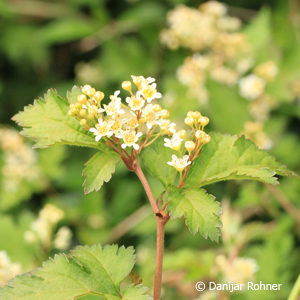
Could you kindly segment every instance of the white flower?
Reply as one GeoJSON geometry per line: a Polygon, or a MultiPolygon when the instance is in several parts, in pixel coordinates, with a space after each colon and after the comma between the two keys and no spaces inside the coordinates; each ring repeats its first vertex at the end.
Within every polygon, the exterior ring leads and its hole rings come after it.
{"type": "Polygon", "coordinates": [[[124,112],[125,111],[121,109],[121,98],[117,96],[120,94],[120,91],[118,90],[114,92],[114,95],[111,95],[110,98],[111,100],[109,104],[107,105],[104,104],[104,109],[99,109],[99,112],[103,112],[105,111],[107,115],[112,116],[116,114],[123,114],[124,112]]]}
{"type": "Polygon", "coordinates": [[[162,97],[162,94],[158,92],[157,91],[156,87],[156,83],[152,82],[154,81],[153,78],[148,77],[145,81],[142,82],[142,89],[136,93],[142,95],[147,101],[149,103],[154,99],[158,99],[162,97]],[[150,84],[149,84],[149,81],[154,83],[150,84]]]}
{"type": "Polygon", "coordinates": [[[110,129],[113,133],[113,134],[117,136],[122,130],[123,124],[127,122],[127,119],[123,118],[123,119],[119,116],[113,119],[111,119],[111,124],[112,124],[110,128],[110,129]]]}
{"type": "Polygon", "coordinates": [[[268,81],[270,81],[274,79],[274,77],[276,77],[279,71],[277,65],[272,61],[268,61],[264,63],[257,66],[254,71],[256,75],[257,75],[263,78],[268,81]]]}
{"type": "Polygon", "coordinates": [[[97,142],[103,137],[108,136],[106,137],[111,137],[113,133],[113,132],[111,129],[111,128],[114,123],[114,121],[104,121],[100,119],[98,119],[98,123],[94,126],[96,126],[96,128],[91,128],[89,131],[95,134],[95,139],[97,142]]]}
{"type": "Polygon", "coordinates": [[[208,1],[200,6],[201,10],[205,13],[218,17],[225,15],[227,11],[227,7],[223,4],[217,1],[208,1]]]}
{"type": "Polygon", "coordinates": [[[130,115],[128,119],[126,119],[126,124],[128,128],[133,129],[139,126],[139,120],[138,122],[137,117],[135,113],[131,112],[130,111],[130,115]]]}
{"type": "Polygon", "coordinates": [[[188,155],[184,155],[182,158],[178,158],[176,155],[172,155],[172,161],[167,162],[169,165],[174,167],[177,171],[182,172],[187,166],[191,164],[191,161],[189,161],[189,157],[188,155]]]}
{"type": "Polygon", "coordinates": [[[251,258],[236,257],[232,260],[230,260],[223,255],[218,255],[216,258],[216,265],[219,270],[223,273],[225,281],[228,282],[233,282],[239,284],[243,284],[248,281],[253,280],[258,269],[258,266],[255,260],[251,258]]]}
{"type": "Polygon", "coordinates": [[[132,110],[134,111],[142,109],[145,103],[145,101],[138,92],[137,94],[136,92],[136,96],[132,95],[131,97],[128,97],[127,96],[126,101],[131,109],[132,110]]]}
{"type": "Polygon", "coordinates": [[[239,83],[239,87],[241,95],[246,98],[250,100],[256,99],[257,98],[264,92],[265,84],[265,80],[253,74],[252,74],[240,79],[239,83]]]}
{"type": "Polygon", "coordinates": [[[46,221],[50,223],[55,224],[60,221],[63,217],[64,215],[64,211],[61,209],[51,204],[46,204],[40,212],[39,214],[41,218],[46,220],[46,221]]]}
{"type": "Polygon", "coordinates": [[[69,247],[71,240],[72,236],[72,232],[71,231],[68,227],[64,226],[60,228],[57,233],[54,240],[54,244],[55,248],[63,250],[65,250],[69,247]]]}
{"type": "Polygon", "coordinates": [[[179,151],[181,146],[181,144],[183,140],[182,137],[181,139],[177,133],[174,133],[171,139],[165,138],[164,141],[165,142],[164,145],[166,147],[168,147],[174,150],[179,151]]]}
{"type": "Polygon", "coordinates": [[[125,130],[127,131],[123,131],[120,135],[123,140],[123,144],[120,146],[124,149],[127,147],[132,147],[136,150],[139,150],[139,146],[137,143],[138,139],[143,135],[141,132],[136,133],[134,130],[125,130]]]}
{"type": "Polygon", "coordinates": [[[142,121],[144,121],[145,122],[148,129],[151,129],[153,126],[158,124],[158,121],[160,117],[160,112],[155,112],[154,107],[152,104],[147,104],[143,110],[142,111],[142,121]]]}
{"type": "Polygon", "coordinates": [[[2,287],[12,278],[21,273],[21,265],[18,263],[13,263],[8,256],[6,252],[7,251],[0,251],[0,287],[2,287]]]}

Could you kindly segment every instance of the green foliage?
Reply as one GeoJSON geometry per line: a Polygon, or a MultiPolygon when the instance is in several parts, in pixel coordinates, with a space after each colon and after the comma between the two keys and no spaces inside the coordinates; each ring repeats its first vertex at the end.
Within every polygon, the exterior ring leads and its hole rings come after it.
{"type": "Polygon", "coordinates": [[[112,151],[108,150],[104,152],[98,152],[87,162],[83,171],[83,176],[86,178],[83,184],[85,193],[89,193],[93,191],[97,191],[100,189],[104,182],[108,182],[111,178],[113,173],[114,173],[116,164],[118,163],[120,158],[118,154],[112,151]]]}
{"type": "Polygon", "coordinates": [[[175,154],[176,152],[169,148],[165,147],[163,139],[160,139],[154,143],[150,146],[144,149],[141,156],[145,167],[148,172],[153,176],[160,180],[160,181],[166,188],[173,183],[176,175],[176,170],[168,165],[167,162],[170,161],[172,154],[175,154]]]}
{"type": "Polygon", "coordinates": [[[269,154],[263,150],[259,150],[252,142],[244,137],[216,134],[211,134],[212,138],[210,142],[203,147],[200,157],[192,165],[186,178],[186,187],[200,187],[217,182],[227,180],[238,180],[249,179],[261,181],[261,182],[271,184],[277,184],[278,182],[275,174],[286,176],[291,176],[295,174],[279,163],[269,154]]]}
{"type": "Polygon", "coordinates": [[[35,245],[26,243],[24,237],[24,233],[28,229],[30,225],[33,220],[33,216],[27,212],[23,212],[17,219],[13,219],[11,216],[2,214],[0,216],[0,241],[1,249],[7,252],[13,261],[17,261],[20,262],[23,268],[33,268],[33,263],[32,258],[36,253],[36,249],[35,245]]]}
{"type": "Polygon", "coordinates": [[[232,134],[241,132],[243,130],[245,122],[249,119],[249,113],[247,109],[248,104],[240,95],[237,88],[229,87],[223,84],[218,83],[213,81],[208,81],[207,87],[209,91],[210,97],[208,108],[209,114],[213,116],[212,120],[212,124],[216,130],[222,133],[230,133],[232,134]]]}
{"type": "Polygon", "coordinates": [[[190,231],[194,234],[199,231],[200,234],[205,238],[209,237],[213,241],[218,241],[220,236],[220,231],[221,223],[219,217],[221,213],[221,209],[219,203],[215,201],[215,197],[209,194],[203,189],[182,189],[178,190],[178,189],[171,192],[168,198],[169,203],[168,206],[172,218],[179,218],[183,216],[185,217],[186,223],[190,231]]]}
{"type": "Polygon", "coordinates": [[[82,129],[79,123],[75,118],[68,116],[69,104],[66,100],[59,96],[55,90],[50,90],[45,94],[44,99],[37,99],[34,104],[26,107],[24,111],[20,112],[13,117],[13,120],[17,122],[21,126],[25,128],[21,131],[23,135],[32,139],[35,141],[35,147],[43,148],[52,145],[63,144],[90,147],[102,150],[101,143],[95,141],[92,134],[82,129]]]}
{"type": "Polygon", "coordinates": [[[30,274],[26,274],[19,276],[8,284],[5,288],[0,291],[0,297],[7,300],[11,299],[16,300],[21,299],[36,300],[43,299],[72,300],[82,296],[93,295],[98,296],[97,299],[116,300],[120,298],[130,300],[145,300],[151,298],[145,294],[146,288],[139,286],[130,286],[121,291],[120,283],[127,277],[134,265],[134,249],[122,247],[119,248],[115,245],[102,247],[101,245],[96,245],[92,247],[78,247],[73,250],[69,256],[63,254],[55,256],[55,258],[44,263],[43,267],[30,274]]]}

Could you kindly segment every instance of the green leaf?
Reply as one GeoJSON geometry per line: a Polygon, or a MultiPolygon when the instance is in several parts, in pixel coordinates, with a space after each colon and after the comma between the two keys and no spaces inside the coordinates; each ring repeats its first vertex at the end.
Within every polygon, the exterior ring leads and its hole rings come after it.
{"type": "Polygon", "coordinates": [[[35,100],[34,104],[28,106],[22,111],[15,115],[12,119],[25,128],[21,131],[23,135],[32,139],[36,142],[35,147],[43,148],[51,145],[64,144],[89,147],[100,150],[104,149],[101,143],[95,141],[93,135],[89,132],[81,128],[80,124],[75,118],[68,115],[69,104],[66,100],[59,96],[55,90],[48,90],[43,99],[35,100]]]}
{"type": "Polygon", "coordinates": [[[84,247],[80,246],[76,248],[67,256],[63,254],[57,255],[43,264],[43,267],[35,271],[31,274],[25,274],[20,276],[9,282],[9,284],[0,291],[0,298],[8,300],[41,300],[50,300],[54,299],[59,300],[71,300],[79,298],[82,296],[93,295],[98,296],[98,299],[109,300],[116,300],[121,298],[120,294],[125,296],[122,299],[133,300],[150,300],[149,296],[145,295],[146,289],[141,286],[131,286],[121,291],[120,284],[130,272],[134,265],[135,258],[133,248],[118,247],[117,245],[107,246],[96,245],[91,247],[84,247]]]}
{"type": "Polygon", "coordinates": [[[176,175],[176,170],[168,165],[167,162],[171,160],[171,155],[177,153],[169,148],[165,147],[163,139],[159,139],[159,140],[155,142],[150,146],[144,149],[141,154],[142,160],[145,167],[148,172],[154,177],[160,180],[162,184],[166,187],[173,183],[176,175]]]}
{"type": "Polygon", "coordinates": [[[85,193],[89,193],[93,191],[97,191],[100,189],[104,182],[108,182],[111,179],[112,175],[115,171],[115,167],[119,160],[119,155],[112,151],[108,151],[104,152],[98,152],[87,162],[83,171],[83,176],[85,176],[85,180],[83,184],[85,193]]]}
{"type": "Polygon", "coordinates": [[[267,8],[262,8],[258,13],[256,17],[244,28],[243,32],[247,37],[248,42],[251,46],[251,50],[258,60],[262,62],[262,59],[268,59],[267,55],[271,55],[268,46],[272,38],[271,17],[271,11],[267,8]],[[268,54],[264,53],[267,48],[267,53],[268,54]]]}
{"type": "Polygon", "coordinates": [[[294,172],[290,171],[283,165],[279,163],[269,154],[263,150],[259,150],[255,144],[243,137],[217,134],[216,133],[211,135],[212,138],[210,142],[203,147],[200,157],[193,163],[186,178],[186,187],[199,186],[201,187],[216,182],[235,179],[239,180],[246,179],[258,180],[264,183],[273,184],[278,184],[277,177],[273,177],[276,173],[283,176],[291,176],[296,175],[294,172]]]}
{"type": "Polygon", "coordinates": [[[168,198],[169,203],[168,208],[170,211],[172,218],[179,218],[183,216],[185,217],[186,224],[191,232],[194,234],[198,232],[205,238],[209,237],[213,241],[217,242],[220,236],[220,232],[221,222],[219,217],[221,213],[221,208],[219,202],[215,201],[215,197],[209,194],[203,189],[191,189],[187,190],[183,189],[177,189],[171,192],[168,198]]]}
{"type": "Polygon", "coordinates": [[[42,41],[47,44],[64,43],[73,41],[81,39],[94,33],[99,29],[99,25],[93,22],[87,21],[86,19],[77,17],[75,18],[63,18],[49,23],[41,28],[38,33],[39,36],[42,41]]]}

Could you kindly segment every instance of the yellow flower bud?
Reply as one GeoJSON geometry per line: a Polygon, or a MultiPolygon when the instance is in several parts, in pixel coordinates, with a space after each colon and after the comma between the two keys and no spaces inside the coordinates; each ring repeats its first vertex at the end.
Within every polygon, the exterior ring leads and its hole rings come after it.
{"type": "Polygon", "coordinates": [[[77,102],[77,103],[74,104],[74,108],[78,110],[81,109],[82,105],[82,104],[77,102]]]}
{"type": "Polygon", "coordinates": [[[198,139],[202,139],[204,135],[205,137],[206,133],[205,132],[201,130],[197,130],[195,134],[195,137],[198,139]]]}
{"type": "Polygon", "coordinates": [[[139,89],[141,89],[143,80],[140,76],[135,76],[137,77],[134,77],[133,81],[134,83],[138,88],[139,89]]]}
{"type": "Polygon", "coordinates": [[[159,104],[155,104],[154,106],[153,104],[153,111],[156,112],[160,112],[162,109],[160,105],[159,104]]]}
{"type": "Polygon", "coordinates": [[[200,125],[205,127],[209,122],[209,118],[204,116],[203,116],[199,118],[198,121],[200,125]]]}
{"type": "Polygon", "coordinates": [[[90,88],[92,89],[88,90],[87,94],[90,98],[94,98],[92,97],[95,95],[96,91],[94,88],[90,88]]]}
{"type": "Polygon", "coordinates": [[[131,82],[129,81],[123,81],[122,84],[122,88],[127,91],[130,92],[131,92],[131,82]]]}
{"type": "Polygon", "coordinates": [[[200,118],[201,118],[201,113],[198,111],[196,111],[192,113],[193,118],[196,120],[200,118]]]}
{"type": "Polygon", "coordinates": [[[76,114],[77,110],[73,107],[69,109],[68,114],[70,116],[74,116],[76,114]]]}
{"type": "Polygon", "coordinates": [[[78,95],[77,99],[79,103],[84,104],[87,100],[86,96],[83,94],[79,94],[81,95],[78,95]]]}
{"type": "Polygon", "coordinates": [[[193,111],[188,111],[187,116],[189,118],[193,118],[193,111]]]}
{"type": "Polygon", "coordinates": [[[177,132],[178,136],[184,140],[186,139],[187,135],[187,134],[186,130],[182,129],[183,130],[180,130],[177,132]]]}
{"type": "Polygon", "coordinates": [[[86,95],[88,95],[89,91],[90,91],[91,87],[90,85],[84,85],[82,88],[82,93],[86,95]]]}
{"type": "Polygon", "coordinates": [[[97,101],[98,103],[102,101],[104,97],[104,93],[100,91],[97,91],[94,96],[93,99],[97,101]]]}
{"type": "Polygon", "coordinates": [[[186,141],[185,144],[185,148],[186,148],[188,152],[192,152],[195,148],[195,143],[192,141],[186,141]]]}
{"type": "Polygon", "coordinates": [[[169,116],[169,111],[165,109],[162,109],[161,112],[161,117],[165,119],[167,119],[169,116]]]}
{"type": "Polygon", "coordinates": [[[86,119],[81,119],[80,122],[81,127],[82,126],[86,126],[88,123],[86,119]]]}
{"type": "Polygon", "coordinates": [[[85,109],[81,109],[79,113],[80,116],[82,117],[86,117],[87,115],[87,111],[85,109]]]}
{"type": "Polygon", "coordinates": [[[206,143],[210,142],[211,138],[208,134],[204,134],[206,135],[201,139],[201,142],[204,144],[208,144],[206,143]]]}
{"type": "Polygon", "coordinates": [[[189,126],[193,126],[194,123],[194,119],[190,117],[186,117],[184,121],[185,124],[189,126]]]}
{"type": "Polygon", "coordinates": [[[89,112],[87,117],[89,120],[93,120],[95,118],[95,114],[92,112],[90,112],[90,114],[89,112]]]}

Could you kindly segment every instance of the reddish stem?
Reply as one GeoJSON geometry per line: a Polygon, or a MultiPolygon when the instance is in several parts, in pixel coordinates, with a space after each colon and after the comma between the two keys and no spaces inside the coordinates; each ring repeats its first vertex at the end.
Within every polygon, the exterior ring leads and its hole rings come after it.
{"type": "Polygon", "coordinates": [[[170,217],[169,212],[167,214],[162,210],[160,210],[152,193],[151,189],[145,176],[141,168],[138,159],[134,165],[134,170],[139,178],[141,182],[148,197],[149,201],[151,205],[156,218],[157,233],[156,240],[156,266],[155,270],[154,289],[154,296],[153,300],[158,300],[160,299],[162,283],[163,256],[164,252],[164,237],[165,225],[168,221],[170,217]]]}

